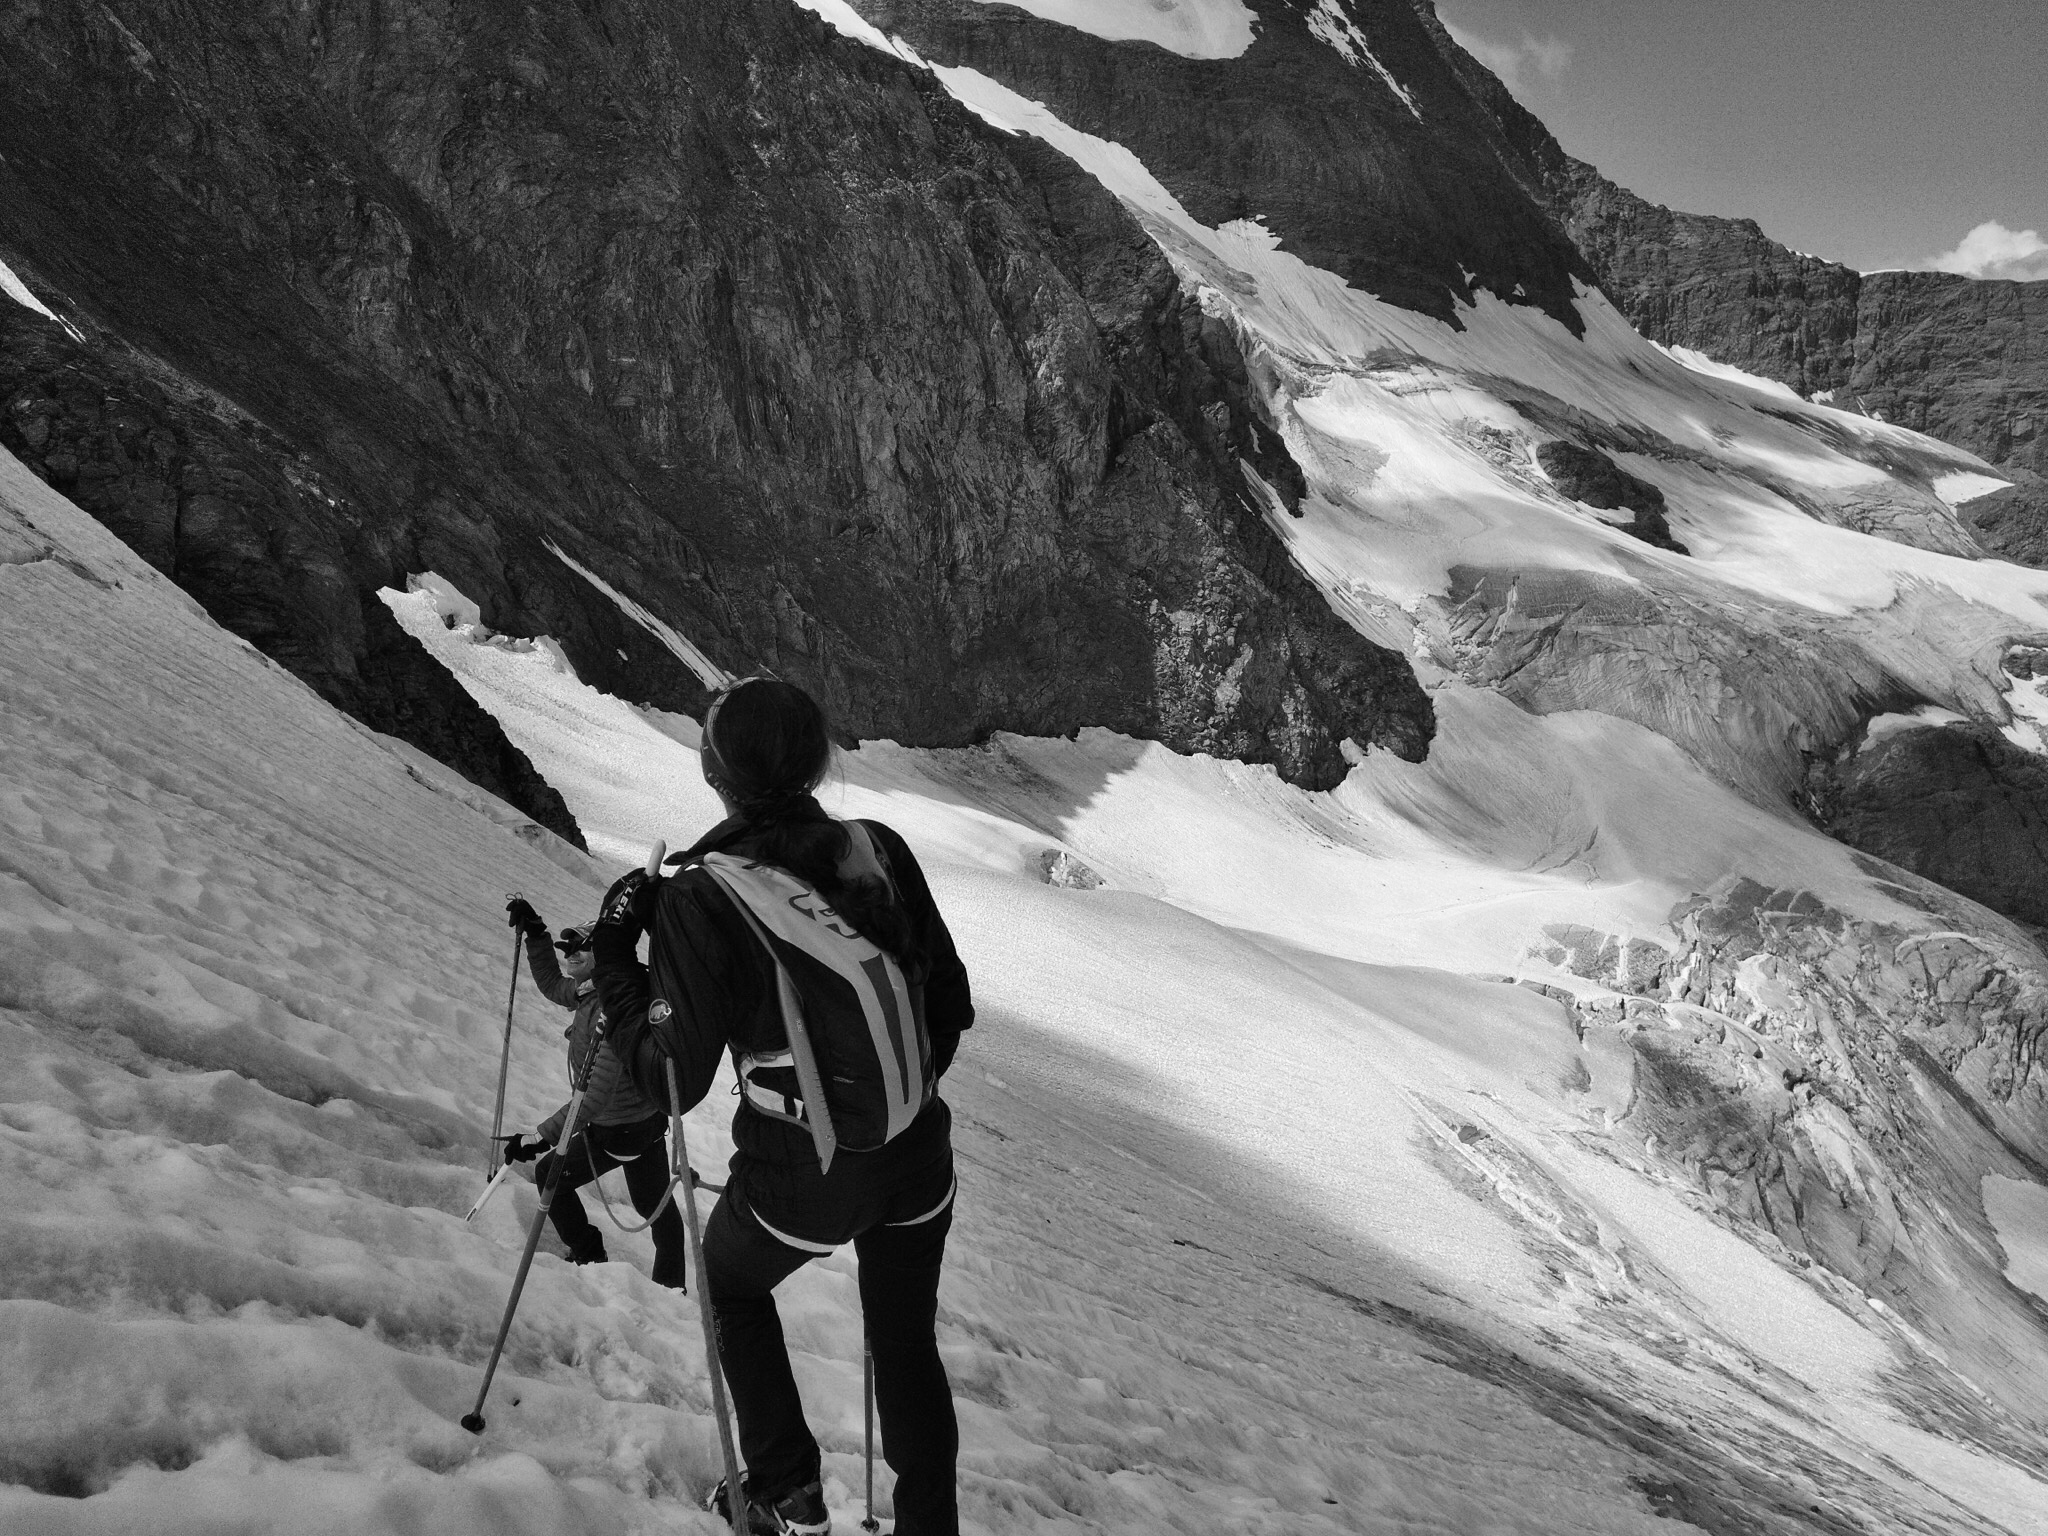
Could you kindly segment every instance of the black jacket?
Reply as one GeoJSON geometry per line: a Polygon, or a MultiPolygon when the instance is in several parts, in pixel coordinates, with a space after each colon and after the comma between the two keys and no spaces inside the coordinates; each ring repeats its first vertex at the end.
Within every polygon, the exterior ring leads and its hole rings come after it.
{"type": "MultiPolygon", "coordinates": [[[[637,961],[637,939],[599,925],[595,979],[611,1026],[610,1043],[641,1091],[665,1109],[668,1101],[664,1062],[674,1060],[683,1109],[700,1103],[712,1084],[722,1051],[768,1050],[785,1043],[773,962],[713,875],[688,864],[661,884],[650,929],[650,964],[637,961]],[[656,996],[668,1002],[672,1015],[658,1027],[649,1026],[648,1006],[656,996]]],[[[925,984],[925,1015],[936,1073],[943,1075],[974,1016],[968,977],[914,855],[899,834],[878,822],[864,821],[887,865],[929,966],[925,984]]],[[[807,1130],[770,1119],[742,1105],[733,1123],[735,1177],[747,1166],[817,1175],[817,1153],[807,1130]]],[[[886,1176],[885,1170],[929,1157],[947,1144],[948,1112],[937,1097],[915,1124],[888,1145],[870,1152],[842,1152],[834,1159],[833,1178],[886,1176]]],[[[726,852],[744,856],[749,850],[749,825],[737,817],[713,829],[691,853],[726,852]]]]}

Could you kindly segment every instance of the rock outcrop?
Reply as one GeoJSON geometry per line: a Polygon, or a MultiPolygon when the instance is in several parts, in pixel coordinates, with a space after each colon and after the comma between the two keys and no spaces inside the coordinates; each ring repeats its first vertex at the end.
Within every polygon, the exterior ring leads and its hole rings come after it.
{"type": "Polygon", "coordinates": [[[2016,477],[2013,485],[1967,502],[1958,508],[1959,517],[1983,546],[2007,559],[2026,565],[2048,568],[2048,480],[2009,465],[2004,467],[2016,477]]]}
{"type": "MultiPolygon", "coordinates": [[[[286,487],[206,480],[205,453],[189,452],[176,500],[108,496],[185,579],[205,576],[256,642],[329,693],[365,675],[364,594],[430,568],[463,587],[498,631],[555,634],[588,682],[681,710],[704,698],[693,670],[554,554],[558,548],[733,670],[771,669],[817,690],[847,735],[958,745],[999,729],[1045,734],[1094,724],[1259,762],[1318,788],[1343,776],[1346,739],[1420,755],[1433,726],[1407,663],[1359,638],[1293,568],[1245,490],[1241,462],[1284,491],[1300,478],[1258,419],[1231,336],[1207,321],[1121,205],[1059,156],[988,129],[923,75],[778,0],[709,7],[543,4],[514,13],[464,0],[394,11],[359,0],[286,16],[209,12],[142,0],[113,9],[64,1],[0,16],[0,182],[6,258],[85,338],[77,342],[25,309],[5,340],[20,378],[70,366],[151,380],[178,409],[139,421],[140,441],[245,436],[274,458],[286,487]]],[[[0,399],[6,442],[58,478],[69,461],[37,451],[32,382],[0,399]]]]}
{"type": "Polygon", "coordinates": [[[2017,746],[1989,723],[1958,723],[1898,730],[1835,763],[1817,769],[1816,803],[1821,824],[1845,843],[1941,884],[2024,924],[2048,929],[2048,758],[2017,746]]]}
{"type": "Polygon", "coordinates": [[[964,0],[853,0],[859,13],[939,65],[971,67],[1050,107],[1067,126],[1127,147],[1197,220],[1212,226],[1255,217],[1278,237],[1281,248],[1393,303],[1456,323],[1456,302],[1471,303],[1476,287],[1541,307],[1576,332],[1573,279],[1591,281],[1591,270],[1494,148],[1495,128],[1442,55],[1427,18],[1402,0],[1324,0],[1312,18],[1293,0],[1246,0],[1255,17],[1253,42],[1239,58],[1191,60],[1146,42],[1112,41],[1011,8],[964,0]]]}
{"type": "Polygon", "coordinates": [[[1649,544],[1685,555],[1686,547],[1674,539],[1669,528],[1664,495],[1657,487],[1625,471],[1600,451],[1565,440],[1551,440],[1537,445],[1536,460],[1562,495],[1598,510],[1626,510],[1633,514],[1631,522],[1623,526],[1633,536],[1649,544]]]}

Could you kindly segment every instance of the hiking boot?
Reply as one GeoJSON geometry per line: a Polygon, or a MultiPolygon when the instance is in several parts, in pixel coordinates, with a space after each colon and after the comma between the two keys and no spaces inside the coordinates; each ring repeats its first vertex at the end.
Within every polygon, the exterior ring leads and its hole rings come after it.
{"type": "Polygon", "coordinates": [[[572,1265],[581,1266],[608,1262],[605,1246],[601,1235],[597,1235],[591,1242],[568,1250],[567,1256],[572,1265]]]}
{"type": "MultiPolygon", "coordinates": [[[[822,1497],[821,1482],[813,1481],[768,1504],[748,1498],[747,1525],[750,1532],[763,1536],[829,1536],[832,1522],[822,1497]]],[[[731,1520],[726,1481],[721,1478],[705,1505],[730,1527],[731,1520]]],[[[743,1473],[742,1484],[744,1490],[747,1482],[743,1473]]]]}

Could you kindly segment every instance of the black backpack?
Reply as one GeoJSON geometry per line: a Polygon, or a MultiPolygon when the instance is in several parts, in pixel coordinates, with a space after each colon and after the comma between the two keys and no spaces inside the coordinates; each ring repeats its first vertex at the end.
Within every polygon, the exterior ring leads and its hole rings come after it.
{"type": "MultiPolygon", "coordinates": [[[[910,979],[896,958],[842,922],[821,893],[782,868],[714,852],[700,864],[720,884],[774,961],[787,1045],[779,1050],[743,1053],[737,1059],[741,1095],[754,1111],[810,1130],[823,1169],[828,1171],[837,1148],[859,1151],[877,1149],[909,1128],[933,1096],[933,1071],[921,980],[910,979]]],[[[890,878],[868,828],[848,821],[853,874],[890,878]]]]}

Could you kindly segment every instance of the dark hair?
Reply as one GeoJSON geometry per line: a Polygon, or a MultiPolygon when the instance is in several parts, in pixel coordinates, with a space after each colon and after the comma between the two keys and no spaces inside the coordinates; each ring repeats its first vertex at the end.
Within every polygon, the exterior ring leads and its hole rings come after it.
{"type": "Polygon", "coordinates": [[[886,880],[871,874],[842,879],[839,866],[851,849],[851,834],[844,825],[827,817],[812,796],[831,765],[831,739],[824,711],[802,688],[776,679],[750,677],[719,693],[706,713],[702,744],[706,778],[751,823],[747,842],[754,857],[788,871],[823,893],[840,917],[915,975],[923,968],[909,920],[886,880]]]}

